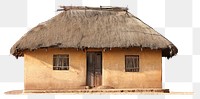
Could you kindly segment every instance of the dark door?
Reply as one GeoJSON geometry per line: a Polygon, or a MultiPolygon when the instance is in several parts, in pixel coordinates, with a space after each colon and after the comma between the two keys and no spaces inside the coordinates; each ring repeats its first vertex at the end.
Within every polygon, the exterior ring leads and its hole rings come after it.
{"type": "Polygon", "coordinates": [[[102,83],[102,53],[100,52],[87,52],[87,78],[85,79],[87,79],[86,83],[87,81],[87,86],[96,87],[96,86],[100,86],[102,83]]]}

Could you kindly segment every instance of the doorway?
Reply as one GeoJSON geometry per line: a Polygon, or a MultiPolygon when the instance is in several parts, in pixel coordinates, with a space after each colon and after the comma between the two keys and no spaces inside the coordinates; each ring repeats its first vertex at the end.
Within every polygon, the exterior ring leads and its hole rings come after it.
{"type": "Polygon", "coordinates": [[[87,86],[94,87],[96,87],[102,85],[102,52],[87,52],[87,73],[86,82],[87,86]]]}

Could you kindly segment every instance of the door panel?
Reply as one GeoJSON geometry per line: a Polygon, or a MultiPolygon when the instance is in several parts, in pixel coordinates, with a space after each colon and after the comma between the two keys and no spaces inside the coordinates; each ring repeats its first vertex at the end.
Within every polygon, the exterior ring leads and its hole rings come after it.
{"type": "Polygon", "coordinates": [[[100,52],[88,52],[87,55],[87,85],[90,86],[94,87],[96,86],[100,86],[102,83],[102,53],[100,52]]]}
{"type": "Polygon", "coordinates": [[[94,86],[94,74],[93,71],[94,73],[93,59],[93,54],[87,53],[87,85],[90,86],[94,86]]]}

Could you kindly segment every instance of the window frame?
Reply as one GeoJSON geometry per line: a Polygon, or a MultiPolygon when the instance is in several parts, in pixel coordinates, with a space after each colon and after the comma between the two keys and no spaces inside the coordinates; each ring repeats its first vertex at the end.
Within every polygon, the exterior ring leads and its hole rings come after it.
{"type": "Polygon", "coordinates": [[[69,54],[54,54],[53,57],[53,70],[69,70],[69,54]],[[67,65],[64,65],[65,64],[67,65]]]}
{"type": "MultiPolygon", "coordinates": [[[[139,55],[125,55],[125,72],[140,72],[140,58],[139,55]],[[132,57],[134,59],[136,58],[137,59],[137,64],[136,64],[137,66],[134,65],[134,66],[133,65],[131,67],[130,66],[127,66],[127,57],[132,57]],[[138,64],[138,65],[137,64],[138,64]]],[[[133,61],[132,61],[133,62],[133,61]]]]}

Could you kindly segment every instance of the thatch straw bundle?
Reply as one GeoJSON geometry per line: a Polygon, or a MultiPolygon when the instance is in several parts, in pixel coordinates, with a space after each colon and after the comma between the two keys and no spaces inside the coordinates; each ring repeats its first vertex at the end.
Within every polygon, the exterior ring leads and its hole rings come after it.
{"type": "Polygon", "coordinates": [[[178,50],[172,43],[152,28],[133,15],[128,12],[127,9],[118,7],[97,8],[81,7],[72,7],[62,6],[63,9],[58,9],[64,11],[49,20],[40,24],[29,31],[17,42],[12,46],[10,53],[17,57],[19,56],[23,56],[23,50],[35,50],[41,48],[81,48],[125,48],[134,47],[145,48],[158,49],[162,49],[162,56],[169,58],[177,54],[178,50]]]}

